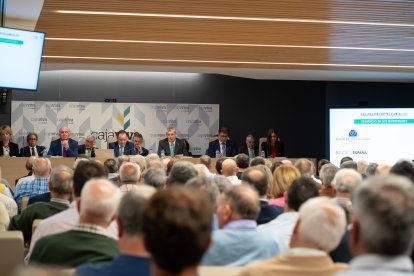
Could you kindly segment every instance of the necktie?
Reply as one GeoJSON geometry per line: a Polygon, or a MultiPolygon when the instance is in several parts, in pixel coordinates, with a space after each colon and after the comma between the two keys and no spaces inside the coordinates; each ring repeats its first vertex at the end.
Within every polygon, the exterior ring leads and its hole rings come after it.
{"type": "Polygon", "coordinates": [[[123,155],[124,153],[124,147],[121,147],[120,150],[120,155],[123,155]]]}
{"type": "Polygon", "coordinates": [[[87,148],[86,152],[86,156],[89,157],[91,157],[91,149],[89,148],[87,148]]]}
{"type": "Polygon", "coordinates": [[[251,148],[247,149],[249,150],[249,157],[253,158],[254,156],[254,152],[251,148]]]}
{"type": "Polygon", "coordinates": [[[224,143],[222,143],[222,155],[225,156],[226,156],[226,144],[224,143]]]}
{"type": "Polygon", "coordinates": [[[67,157],[67,153],[65,149],[62,147],[62,155],[63,157],[67,157]]]}
{"type": "Polygon", "coordinates": [[[32,146],[31,151],[31,155],[34,156],[36,155],[35,152],[34,148],[32,146]]]}
{"type": "Polygon", "coordinates": [[[170,143],[170,156],[173,157],[174,157],[174,150],[175,148],[174,143],[170,143]]]}

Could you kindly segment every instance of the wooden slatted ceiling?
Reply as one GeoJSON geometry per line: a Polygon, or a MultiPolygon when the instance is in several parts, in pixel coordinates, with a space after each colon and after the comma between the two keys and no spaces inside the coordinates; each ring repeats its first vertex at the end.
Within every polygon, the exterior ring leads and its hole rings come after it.
{"type": "MultiPolygon", "coordinates": [[[[221,67],[316,69],[328,70],[333,67],[294,65],[299,63],[320,64],[328,64],[414,66],[414,52],[361,50],[353,49],[314,49],[279,47],[281,45],[352,47],[414,49],[414,26],[390,26],[287,22],[204,19],[184,18],[167,18],[140,16],[82,15],[56,13],[57,10],[70,10],[139,13],[210,16],[320,20],[355,21],[400,24],[414,24],[414,1],[342,0],[304,0],[266,1],[260,0],[250,1],[195,1],[191,0],[149,1],[138,1],[124,0],[116,1],[46,0],[35,30],[46,32],[47,38],[70,38],[157,41],[280,45],[271,47],[220,45],[189,45],[142,43],[128,43],[46,40],[44,52],[44,56],[69,56],[142,59],[133,61],[117,60],[76,60],[80,63],[187,66],[189,61],[217,61],[210,65],[221,67]],[[236,62],[247,62],[242,65],[236,62]],[[225,61],[231,63],[222,63],[218,61],[225,61]],[[170,60],[164,62],[159,59],[170,60]],[[275,64],[286,63],[291,65],[275,64]]],[[[363,68],[367,71],[414,72],[414,68],[375,68],[363,68]]],[[[53,58],[45,58],[44,62],[74,62],[53,58]]],[[[343,67],[339,65],[335,69],[352,70],[361,70],[361,68],[343,67]]],[[[193,62],[193,66],[207,66],[202,62],[193,62]]]]}

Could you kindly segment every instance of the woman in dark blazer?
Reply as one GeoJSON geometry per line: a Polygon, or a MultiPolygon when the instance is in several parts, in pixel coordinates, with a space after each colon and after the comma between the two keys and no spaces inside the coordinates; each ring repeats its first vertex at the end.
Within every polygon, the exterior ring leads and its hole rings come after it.
{"type": "Polygon", "coordinates": [[[0,134],[1,138],[0,145],[0,156],[5,157],[19,156],[19,149],[17,144],[10,141],[11,136],[13,135],[11,128],[7,125],[4,125],[0,127],[0,134]]]}
{"type": "Polygon", "coordinates": [[[284,148],[284,144],[280,140],[278,136],[278,133],[273,129],[269,129],[266,142],[263,142],[261,146],[262,150],[265,151],[265,156],[268,157],[281,157],[285,156],[284,148]]]}

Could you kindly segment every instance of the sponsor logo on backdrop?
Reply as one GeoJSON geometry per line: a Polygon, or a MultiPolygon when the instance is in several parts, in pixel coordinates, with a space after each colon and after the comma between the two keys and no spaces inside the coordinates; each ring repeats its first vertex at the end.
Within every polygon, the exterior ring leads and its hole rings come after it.
{"type": "Polygon", "coordinates": [[[189,110],[189,106],[187,105],[179,105],[175,107],[177,108],[176,109],[180,111],[183,111],[188,112],[189,110]]]}
{"type": "Polygon", "coordinates": [[[70,104],[69,106],[70,108],[75,109],[79,111],[84,111],[86,109],[86,105],[84,104],[70,104]]]}
{"type": "Polygon", "coordinates": [[[176,127],[177,125],[177,119],[170,119],[166,120],[160,120],[161,123],[166,124],[170,127],[176,127]]]}
{"type": "MultiPolygon", "coordinates": [[[[94,137],[98,140],[104,141],[107,141],[108,138],[116,137],[116,131],[108,131],[108,129],[104,130],[106,131],[101,131],[91,130],[91,135],[96,136],[94,137]]],[[[137,131],[135,130],[129,130],[131,131],[127,132],[128,138],[130,140],[132,139],[134,134],[137,131]]]]}
{"type": "Polygon", "coordinates": [[[30,103],[21,103],[22,108],[27,109],[32,109],[32,110],[36,109],[36,104],[30,103]]]}
{"type": "Polygon", "coordinates": [[[336,151],[336,154],[339,155],[347,155],[352,154],[352,151],[336,151]]]}
{"type": "Polygon", "coordinates": [[[59,111],[63,108],[63,105],[59,103],[48,103],[47,102],[46,107],[48,107],[54,110],[59,111]]]}
{"type": "Polygon", "coordinates": [[[118,112],[117,120],[120,122],[124,130],[127,130],[129,128],[130,124],[130,119],[128,118],[129,119],[125,118],[130,114],[130,106],[129,106],[124,110],[123,114],[122,114],[118,112]]]}
{"type": "Polygon", "coordinates": [[[357,137],[357,132],[355,130],[351,130],[349,133],[349,137],[357,137]]]}
{"type": "Polygon", "coordinates": [[[29,119],[31,120],[30,121],[34,123],[38,123],[44,125],[42,124],[46,124],[48,123],[48,119],[45,117],[33,117],[29,119]]]}
{"type": "Polygon", "coordinates": [[[200,125],[202,124],[201,120],[197,119],[193,120],[186,120],[186,122],[187,124],[200,125]]]}
{"type": "Polygon", "coordinates": [[[205,112],[213,112],[213,108],[210,106],[205,106],[201,107],[205,112]]]}
{"type": "Polygon", "coordinates": [[[152,104],[151,109],[158,110],[167,110],[167,109],[166,105],[153,105],[152,104]]]}
{"type": "Polygon", "coordinates": [[[62,122],[68,125],[70,124],[74,124],[74,119],[72,118],[58,118],[57,121],[58,123],[62,123],[62,122]]]}
{"type": "Polygon", "coordinates": [[[367,153],[367,151],[363,150],[356,150],[351,152],[353,153],[351,154],[358,155],[366,155],[367,153]]]}

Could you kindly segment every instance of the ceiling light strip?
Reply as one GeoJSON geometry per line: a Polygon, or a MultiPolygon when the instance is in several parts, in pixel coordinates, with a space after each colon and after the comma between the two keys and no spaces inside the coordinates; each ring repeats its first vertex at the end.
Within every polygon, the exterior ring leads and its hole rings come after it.
{"type": "Polygon", "coordinates": [[[171,62],[194,63],[211,63],[234,64],[245,64],[268,65],[275,65],[298,66],[316,66],[339,67],[355,67],[378,68],[391,68],[410,69],[414,69],[414,65],[384,65],[362,64],[330,64],[308,63],[292,63],[270,62],[260,62],[238,61],[231,61],[209,60],[195,60],[173,59],[150,59],[128,58],[120,58],[98,57],[86,57],[64,56],[47,56],[43,56],[43,58],[68,59],[79,59],[102,60],[109,60],[132,61],[140,61],[163,62],[171,62]]]}
{"type": "Polygon", "coordinates": [[[288,45],[266,44],[255,44],[233,43],[219,43],[201,42],[197,42],[163,41],[157,41],[135,40],[125,40],[103,39],[93,39],[71,38],[46,38],[46,40],[61,41],[74,41],[97,42],[124,43],[131,43],[154,44],[164,44],[187,45],[197,45],[220,46],[230,46],[253,47],[258,47],[281,48],[296,48],[319,49],[329,49],[352,50],[358,50],[381,51],[389,51],[410,52],[414,52],[414,49],[388,48],[355,47],[335,46],[321,46],[299,45],[288,45]]]}
{"type": "Polygon", "coordinates": [[[67,14],[94,15],[117,16],[125,16],[148,17],[176,18],[197,19],[229,20],[246,21],[254,21],[277,22],[283,22],[306,23],[335,24],[356,25],[384,26],[395,27],[414,27],[414,24],[398,23],[375,22],[353,21],[329,20],[298,19],[280,18],[271,18],[249,17],[216,16],[196,15],[165,14],[151,13],[137,13],[119,12],[85,11],[63,10],[57,10],[56,13],[67,14]]]}

